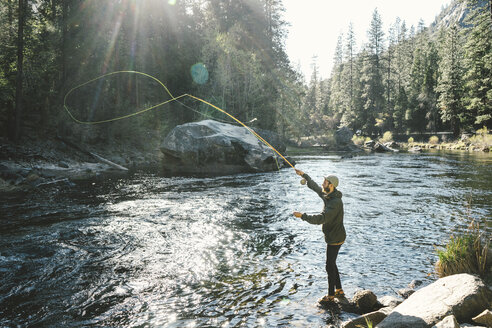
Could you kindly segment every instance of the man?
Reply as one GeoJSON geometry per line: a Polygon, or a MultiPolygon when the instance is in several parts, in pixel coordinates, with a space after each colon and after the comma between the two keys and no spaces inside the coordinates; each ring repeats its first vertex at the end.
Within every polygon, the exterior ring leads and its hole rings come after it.
{"type": "Polygon", "coordinates": [[[321,187],[314,182],[309,176],[302,171],[296,169],[296,173],[304,178],[307,182],[307,186],[318,194],[322,199],[324,203],[324,208],[322,213],[317,215],[309,215],[305,213],[293,212],[294,216],[301,218],[311,224],[322,224],[322,230],[327,244],[326,259],[326,269],[328,277],[328,294],[321,299],[320,303],[334,302],[334,297],[344,297],[344,295],[336,262],[337,257],[340,247],[344,243],[346,236],[343,220],[344,212],[343,213],[342,193],[336,189],[339,182],[337,177],[333,175],[326,176],[321,187]]]}

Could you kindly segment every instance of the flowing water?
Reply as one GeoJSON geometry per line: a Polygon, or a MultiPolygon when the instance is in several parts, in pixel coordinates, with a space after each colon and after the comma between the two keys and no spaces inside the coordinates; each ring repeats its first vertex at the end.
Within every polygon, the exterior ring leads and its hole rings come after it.
{"type": "MultiPolygon", "coordinates": [[[[1,196],[0,271],[0,327],[18,327],[325,327],[329,324],[337,325],[351,315],[319,308],[316,300],[326,293],[327,283],[324,269],[325,245],[320,226],[311,225],[292,216],[293,211],[316,213],[322,210],[322,202],[314,192],[299,184],[300,179],[291,169],[278,172],[205,178],[181,177],[167,178],[140,172],[129,177],[85,182],[71,187],[46,187],[27,194],[1,196]]],[[[298,167],[321,183],[323,174],[339,175],[345,210],[345,224],[348,237],[339,254],[338,264],[344,289],[349,298],[358,289],[372,289],[378,296],[391,295],[414,279],[430,283],[434,278],[435,246],[442,245],[456,228],[465,225],[470,216],[492,222],[492,158],[489,154],[435,153],[417,154],[365,154],[347,158],[334,154],[295,157],[298,167]]]]}

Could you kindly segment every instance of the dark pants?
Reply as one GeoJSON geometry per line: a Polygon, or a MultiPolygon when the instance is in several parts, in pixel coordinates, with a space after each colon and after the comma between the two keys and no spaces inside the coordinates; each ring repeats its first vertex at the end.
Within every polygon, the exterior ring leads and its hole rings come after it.
{"type": "Polygon", "coordinates": [[[338,289],[342,288],[338,269],[336,263],[336,261],[341,245],[327,245],[326,260],[326,271],[328,275],[328,295],[335,295],[335,288],[338,289]]]}

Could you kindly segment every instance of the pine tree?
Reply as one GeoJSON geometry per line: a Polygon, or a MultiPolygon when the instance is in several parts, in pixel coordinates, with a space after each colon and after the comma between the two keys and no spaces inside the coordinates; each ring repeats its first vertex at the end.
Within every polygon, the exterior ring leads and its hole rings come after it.
{"type": "Polygon", "coordinates": [[[426,123],[425,127],[427,131],[436,132],[440,127],[440,123],[437,108],[437,95],[435,89],[437,85],[438,73],[438,66],[439,58],[436,43],[432,40],[430,40],[427,45],[426,50],[424,78],[424,83],[420,97],[420,106],[422,106],[425,112],[426,123]]]}
{"type": "Polygon", "coordinates": [[[312,61],[311,68],[312,66],[312,72],[309,84],[307,90],[304,104],[303,105],[303,116],[309,119],[309,127],[307,132],[310,134],[315,133],[317,129],[315,125],[314,118],[315,114],[321,110],[319,107],[320,91],[320,84],[319,69],[317,60],[317,56],[313,56],[312,61]]]}
{"type": "Polygon", "coordinates": [[[16,80],[15,107],[15,118],[14,129],[10,139],[14,140],[19,140],[21,133],[21,122],[23,118],[23,75],[24,53],[24,30],[26,18],[29,6],[28,0],[18,0],[18,17],[17,38],[16,43],[17,49],[16,80]]]}
{"type": "Polygon", "coordinates": [[[397,42],[395,50],[395,69],[396,79],[395,85],[396,93],[393,116],[394,127],[396,131],[401,133],[405,131],[406,127],[405,114],[408,108],[408,99],[406,90],[408,88],[410,77],[409,69],[410,65],[408,64],[411,60],[412,54],[410,50],[410,43],[407,37],[407,30],[405,21],[401,22],[398,18],[395,23],[397,38],[397,42]]]}
{"type": "Polygon", "coordinates": [[[423,26],[422,21],[419,25],[419,33],[416,37],[415,49],[413,55],[413,62],[411,74],[411,79],[409,91],[409,103],[410,107],[405,114],[410,128],[416,131],[422,132],[426,130],[434,131],[436,129],[437,109],[436,105],[437,99],[435,92],[435,87],[437,83],[437,63],[438,59],[437,50],[434,42],[429,39],[428,31],[423,26]]]}
{"type": "Polygon", "coordinates": [[[339,35],[336,46],[335,51],[333,62],[332,77],[331,76],[330,91],[331,96],[330,99],[330,104],[329,106],[331,110],[341,116],[344,110],[344,92],[343,88],[342,73],[344,68],[343,59],[343,36],[339,35]]]}
{"type": "Polygon", "coordinates": [[[359,55],[357,55],[354,60],[353,81],[353,90],[352,107],[346,110],[341,118],[341,123],[349,126],[355,131],[361,131],[366,123],[364,115],[365,111],[364,108],[363,87],[364,83],[362,77],[362,73],[366,56],[364,48],[359,55]]]}
{"type": "Polygon", "coordinates": [[[343,67],[342,76],[343,100],[343,108],[340,119],[343,126],[353,126],[355,101],[355,79],[356,41],[352,23],[349,24],[344,50],[344,59],[345,63],[343,67]]]}
{"type": "Polygon", "coordinates": [[[383,51],[383,41],[384,33],[382,29],[382,21],[377,9],[375,9],[368,34],[369,41],[367,47],[367,51],[362,53],[366,55],[362,72],[363,94],[364,110],[365,112],[363,116],[365,121],[363,128],[364,131],[371,135],[379,132],[376,126],[376,118],[378,118],[378,113],[382,113],[384,106],[384,89],[382,75],[381,55],[383,51]]]}
{"type": "Polygon", "coordinates": [[[464,83],[465,89],[465,96],[464,100],[466,111],[460,115],[460,119],[466,127],[470,127],[474,125],[478,127],[482,125],[492,126],[492,20],[489,15],[490,7],[490,1],[487,6],[477,7],[474,10],[476,11],[465,47],[464,67],[465,67],[464,83]]]}
{"type": "Polygon", "coordinates": [[[15,32],[15,0],[9,0],[0,2],[0,86],[0,115],[4,118],[1,122],[0,128],[5,137],[9,136],[13,139],[14,132],[12,128],[14,125],[14,102],[15,100],[12,95],[15,94],[15,69],[16,55],[14,46],[16,37],[15,32]]]}
{"type": "Polygon", "coordinates": [[[398,33],[400,28],[399,23],[399,19],[389,28],[388,43],[388,47],[384,55],[385,63],[384,81],[385,89],[385,97],[386,105],[384,113],[382,119],[381,125],[384,131],[390,130],[394,130],[394,106],[395,100],[394,98],[396,93],[395,86],[397,84],[395,73],[395,62],[398,33]]]}
{"type": "Polygon", "coordinates": [[[439,73],[438,84],[435,90],[439,93],[438,104],[441,114],[441,118],[443,122],[449,122],[454,135],[458,136],[460,129],[460,125],[459,114],[462,109],[463,86],[462,77],[463,72],[461,58],[462,58],[459,35],[458,29],[455,25],[444,31],[444,35],[440,52],[439,73]]]}

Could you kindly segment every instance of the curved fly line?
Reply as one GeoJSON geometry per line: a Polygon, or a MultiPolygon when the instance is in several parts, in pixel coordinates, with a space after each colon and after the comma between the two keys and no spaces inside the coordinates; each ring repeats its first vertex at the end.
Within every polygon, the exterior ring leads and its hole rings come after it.
{"type": "Polygon", "coordinates": [[[93,125],[113,122],[125,119],[142,114],[146,112],[175,101],[196,112],[202,115],[206,115],[195,110],[179,101],[187,97],[199,101],[208,106],[226,115],[244,127],[259,140],[274,151],[278,155],[290,166],[295,169],[293,165],[276,149],[256,132],[250,128],[244,123],[226,111],[211,103],[198,97],[189,94],[185,94],[175,97],[164,84],[158,79],[146,73],[135,71],[117,71],[109,73],[97,77],[74,87],[67,92],[64,97],[63,107],[67,112],[71,119],[80,124],[89,125],[93,125]],[[157,82],[165,91],[169,95],[170,99],[149,107],[130,114],[115,117],[108,119],[96,121],[83,121],[74,116],[66,104],[67,99],[71,93],[80,88],[91,83],[106,77],[117,74],[135,74],[144,76],[157,82]]]}

